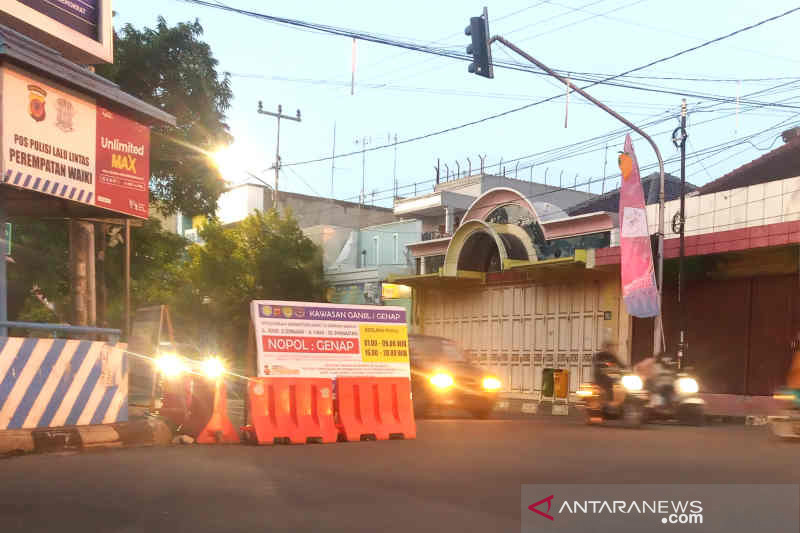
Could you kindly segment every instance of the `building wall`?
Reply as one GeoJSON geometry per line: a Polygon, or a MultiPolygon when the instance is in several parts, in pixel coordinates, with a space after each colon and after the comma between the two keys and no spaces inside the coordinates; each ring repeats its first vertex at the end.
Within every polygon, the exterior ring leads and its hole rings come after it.
{"type": "Polygon", "coordinates": [[[612,273],[586,270],[567,273],[560,276],[505,283],[495,281],[485,285],[447,289],[418,288],[415,292],[417,301],[415,323],[422,334],[443,336],[454,340],[476,357],[480,365],[497,374],[503,383],[505,392],[527,396],[537,396],[542,387],[542,370],[546,368],[568,369],[570,391],[575,391],[582,383],[592,379],[592,357],[606,339],[616,344],[622,359],[629,358],[626,352],[629,318],[620,304],[619,278],[612,273]]]}
{"type": "Polygon", "coordinates": [[[596,196],[591,193],[508,177],[487,175],[485,176],[475,176],[438,184],[435,190],[449,190],[461,194],[470,195],[476,198],[491,189],[501,187],[510,188],[518,191],[528,198],[531,202],[545,202],[553,204],[563,209],[578,204],[596,196]]]}
{"type": "Polygon", "coordinates": [[[406,246],[411,243],[418,242],[421,238],[423,223],[418,220],[409,220],[365,228],[360,231],[360,246],[359,253],[362,260],[361,266],[398,265],[402,266],[411,265],[410,253],[406,246]]]}
{"type": "Polygon", "coordinates": [[[298,221],[301,228],[325,224],[335,226],[354,228],[361,228],[396,221],[392,208],[365,205],[364,207],[354,203],[293,193],[280,193],[281,209],[286,208],[290,209],[298,221]]]}
{"type": "Polygon", "coordinates": [[[227,191],[220,196],[218,202],[217,216],[223,224],[229,224],[241,221],[254,211],[263,211],[265,207],[263,191],[262,187],[250,186],[242,186],[227,191]]]}
{"type": "MultiPolygon", "coordinates": [[[[794,177],[781,180],[748,186],[721,192],[687,197],[685,201],[686,207],[686,235],[691,236],[800,220],[800,177],[794,177]]],[[[665,239],[673,238],[678,236],[672,229],[671,219],[680,209],[679,199],[665,203],[665,216],[666,224],[665,239]]],[[[658,204],[647,206],[648,223],[651,234],[657,232],[658,220],[658,204]]]]}
{"type": "MultiPolygon", "coordinates": [[[[702,393],[770,396],[784,384],[792,356],[790,342],[800,329],[800,280],[798,276],[800,251],[796,245],[688,258],[685,263],[684,314],[677,301],[676,260],[666,262],[663,303],[664,329],[667,352],[674,354],[683,324],[687,346],[687,364],[696,372],[702,393]]],[[[652,352],[654,319],[637,319],[633,320],[633,359],[637,362],[652,352]]]]}
{"type": "Polygon", "coordinates": [[[356,242],[358,231],[350,228],[328,225],[318,225],[303,228],[303,232],[316,244],[322,248],[323,252],[323,264],[324,268],[328,269],[338,266],[355,268],[357,259],[356,242]],[[345,247],[347,247],[347,253],[343,254],[345,247]],[[348,243],[352,240],[352,244],[348,243]]]}

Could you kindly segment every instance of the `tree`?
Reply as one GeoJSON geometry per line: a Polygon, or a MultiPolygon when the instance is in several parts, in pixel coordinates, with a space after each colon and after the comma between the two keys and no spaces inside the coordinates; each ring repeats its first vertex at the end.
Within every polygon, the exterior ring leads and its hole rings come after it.
{"type": "Polygon", "coordinates": [[[218,196],[224,188],[219,173],[206,153],[233,141],[224,117],[232,98],[229,73],[218,74],[216,61],[208,44],[200,40],[204,30],[197,20],[169,27],[164,18],[159,17],[155,28],[139,30],[128,24],[114,35],[115,63],[96,68],[99,74],[115,82],[125,91],[175,116],[178,127],[158,126],[151,129],[151,197],[164,213],[169,214],[179,210],[191,214],[214,214],[218,196]]]}
{"type": "Polygon", "coordinates": [[[325,290],[321,249],[304,234],[290,213],[282,216],[273,210],[263,213],[255,212],[235,227],[227,228],[212,220],[200,231],[204,244],[191,246],[183,277],[186,282],[182,290],[174,294],[173,308],[176,327],[188,332],[194,331],[194,338],[202,339],[206,331],[216,330],[219,348],[227,355],[242,358],[246,345],[250,318],[249,302],[258,299],[274,299],[316,301],[322,298],[325,290]]]}

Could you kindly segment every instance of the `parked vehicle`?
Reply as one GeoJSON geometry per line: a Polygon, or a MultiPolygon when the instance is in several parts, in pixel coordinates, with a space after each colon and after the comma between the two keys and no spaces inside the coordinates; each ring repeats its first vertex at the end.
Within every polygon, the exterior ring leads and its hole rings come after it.
{"type": "Polygon", "coordinates": [[[422,417],[431,412],[434,408],[449,407],[464,409],[477,418],[487,418],[494,408],[501,385],[500,380],[472,362],[464,351],[453,341],[442,337],[415,335],[409,335],[409,342],[411,366],[411,380],[414,409],[416,417],[422,417]]]}
{"type": "Polygon", "coordinates": [[[786,406],[782,416],[772,417],[769,422],[769,426],[772,434],[779,438],[786,439],[800,438],[800,389],[784,389],[772,397],[785,402],[786,406]]]}
{"type": "Polygon", "coordinates": [[[646,408],[649,398],[649,394],[644,388],[643,380],[637,375],[624,368],[607,371],[607,375],[612,379],[612,390],[610,398],[601,387],[596,384],[590,384],[582,385],[577,392],[577,396],[584,402],[586,424],[602,423],[608,420],[621,420],[626,427],[638,428],[646,421],[646,408]]]}
{"type": "Polygon", "coordinates": [[[646,413],[649,420],[677,420],[682,423],[693,425],[702,425],[705,421],[705,401],[698,396],[699,384],[690,369],[679,370],[676,362],[666,357],[652,359],[652,364],[645,378],[645,389],[650,392],[646,413]]]}

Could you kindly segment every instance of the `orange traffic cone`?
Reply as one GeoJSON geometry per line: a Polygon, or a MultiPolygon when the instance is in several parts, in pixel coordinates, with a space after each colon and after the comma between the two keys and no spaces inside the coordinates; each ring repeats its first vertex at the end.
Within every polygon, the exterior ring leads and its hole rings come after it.
{"type": "Polygon", "coordinates": [[[239,443],[240,439],[233,425],[229,419],[227,413],[227,407],[226,390],[224,380],[221,376],[216,381],[214,396],[214,408],[210,419],[207,425],[197,436],[196,442],[202,444],[229,443],[239,443]]]}

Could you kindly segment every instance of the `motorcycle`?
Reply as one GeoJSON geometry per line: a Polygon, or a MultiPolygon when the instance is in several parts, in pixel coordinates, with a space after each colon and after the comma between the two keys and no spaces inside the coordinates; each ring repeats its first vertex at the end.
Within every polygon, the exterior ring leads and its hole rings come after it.
{"type": "Polygon", "coordinates": [[[690,425],[702,425],[705,421],[705,402],[698,394],[699,386],[697,380],[689,370],[679,370],[671,360],[663,358],[654,363],[652,374],[646,381],[645,387],[650,393],[650,400],[646,408],[648,420],[677,420],[682,423],[690,425]]]}
{"type": "Polygon", "coordinates": [[[626,427],[633,428],[639,428],[646,421],[646,407],[649,395],[643,386],[643,381],[639,376],[623,369],[606,372],[612,381],[612,391],[610,399],[602,388],[595,384],[586,384],[581,386],[576,394],[584,402],[585,412],[585,420],[587,424],[598,424],[610,420],[621,420],[626,427]]]}
{"type": "Polygon", "coordinates": [[[769,418],[769,426],[771,431],[774,436],[782,439],[800,438],[800,389],[785,389],[774,395],[773,398],[786,402],[786,408],[781,416],[769,418]]]}

